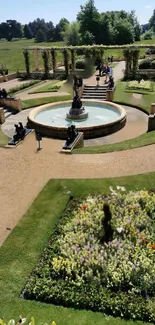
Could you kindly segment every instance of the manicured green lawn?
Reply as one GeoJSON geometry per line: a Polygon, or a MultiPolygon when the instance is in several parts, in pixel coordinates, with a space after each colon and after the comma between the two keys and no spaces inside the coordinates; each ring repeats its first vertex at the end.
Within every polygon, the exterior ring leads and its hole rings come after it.
{"type": "Polygon", "coordinates": [[[34,107],[45,104],[61,101],[65,101],[70,100],[72,99],[71,95],[67,95],[65,96],[60,96],[48,97],[38,98],[23,100],[22,103],[22,108],[23,110],[26,109],[33,107],[34,107]]]}
{"type": "Polygon", "coordinates": [[[136,98],[133,93],[126,92],[126,83],[124,82],[119,82],[117,85],[114,95],[114,102],[118,103],[122,102],[120,103],[133,106],[137,106],[143,110],[149,113],[150,111],[150,107],[152,102],[153,103],[155,99],[155,92],[153,93],[151,93],[147,92],[147,94],[143,94],[140,98],[139,96],[136,98]]]}
{"type": "MultiPolygon", "coordinates": [[[[9,71],[9,73],[18,71],[25,71],[25,66],[23,53],[22,49],[23,47],[32,46],[53,46],[53,45],[57,46],[61,46],[65,43],[61,42],[57,42],[41,43],[35,43],[34,39],[30,40],[29,40],[21,39],[23,40],[10,41],[12,42],[4,41],[0,41],[0,64],[5,64],[9,71]]],[[[33,50],[30,54],[31,71],[35,69],[34,62],[33,50]]],[[[43,61],[40,53],[39,58],[39,64],[42,69],[43,67],[43,61]]],[[[62,60],[62,55],[59,51],[57,54],[57,60],[60,61],[62,60]]]]}
{"type": "MultiPolygon", "coordinates": [[[[120,142],[121,143],[110,144],[99,146],[88,147],[76,149],[72,152],[77,153],[90,153],[88,154],[95,153],[102,153],[106,152],[119,151],[135,148],[144,146],[149,145],[155,143],[155,131],[143,134],[138,137],[133,139],[120,142]]],[[[153,103],[155,99],[155,91],[154,93],[150,92],[147,92],[147,94],[143,94],[142,93],[140,97],[134,97],[133,93],[128,92],[127,93],[125,89],[126,87],[126,83],[124,82],[119,82],[115,90],[114,97],[114,102],[123,104],[139,108],[145,112],[149,113],[150,109],[151,103],[153,103]]]]}
{"type": "MultiPolygon", "coordinates": [[[[53,45],[58,46],[63,46],[65,42],[59,42],[39,43],[35,43],[34,39],[30,40],[29,40],[21,39],[23,40],[10,41],[12,42],[4,41],[0,41],[0,64],[5,64],[9,70],[9,73],[18,71],[25,71],[25,67],[24,58],[22,51],[23,46],[24,47],[31,46],[45,46],[52,47],[53,45]]],[[[108,49],[110,50],[105,50],[104,55],[106,58],[108,55],[112,55],[115,57],[123,57],[123,51],[118,49],[108,49]]],[[[155,44],[155,37],[154,39],[145,41],[145,40],[138,42],[135,43],[138,44],[155,44]]],[[[31,70],[33,70],[35,66],[34,67],[34,63],[33,50],[30,54],[31,70]]],[[[57,52],[57,59],[60,63],[63,59],[61,52],[57,52]]],[[[40,53],[39,60],[39,64],[42,69],[43,67],[43,61],[40,53]]],[[[146,49],[141,49],[139,54],[144,55],[146,50],[146,49]]]]}
{"type": "Polygon", "coordinates": [[[72,152],[76,153],[85,154],[102,153],[118,151],[126,150],[136,148],[145,146],[150,145],[155,143],[155,131],[150,132],[145,134],[143,134],[136,138],[128,140],[113,144],[110,144],[99,146],[88,147],[76,149],[72,152]]]}
{"type": "Polygon", "coordinates": [[[69,195],[78,196],[91,194],[108,193],[110,185],[114,186],[119,185],[125,186],[127,190],[142,189],[153,189],[154,185],[155,173],[151,173],[142,175],[126,177],[103,179],[81,180],[50,180],[36,199],[28,211],[20,221],[0,249],[0,294],[1,317],[7,322],[11,317],[17,319],[22,312],[22,316],[29,318],[32,314],[35,318],[37,325],[43,324],[46,322],[51,323],[54,319],[57,325],[95,325],[124,325],[145,324],[141,322],[126,321],[116,318],[106,316],[101,313],[94,313],[90,311],[69,309],[58,306],[44,304],[34,301],[22,300],[19,296],[26,282],[29,275],[36,264],[42,251],[46,244],[51,234],[58,223],[69,200],[69,195]]]}
{"type": "Polygon", "coordinates": [[[5,135],[1,129],[1,126],[0,128],[0,147],[5,147],[5,145],[7,145],[10,139],[9,137],[5,135]]]}

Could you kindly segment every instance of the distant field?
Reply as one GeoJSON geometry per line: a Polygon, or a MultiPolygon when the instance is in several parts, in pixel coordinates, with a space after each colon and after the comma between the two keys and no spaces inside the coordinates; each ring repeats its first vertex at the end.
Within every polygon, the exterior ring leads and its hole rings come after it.
{"type": "MultiPolygon", "coordinates": [[[[35,43],[34,40],[18,40],[10,42],[6,41],[0,41],[0,65],[5,64],[9,70],[9,74],[11,72],[16,72],[17,70],[21,71],[25,71],[24,57],[23,54],[22,48],[28,46],[53,46],[53,45],[57,46],[61,46],[65,43],[61,42],[57,42],[41,43],[35,43]]],[[[34,62],[33,53],[29,52],[31,53],[31,61],[30,59],[31,65],[31,70],[35,69],[34,68],[34,62]]],[[[43,67],[43,63],[42,58],[40,53],[39,61],[40,67],[43,67]]],[[[62,56],[59,52],[57,57],[60,62],[62,60],[62,56]]]]}
{"type": "MultiPolygon", "coordinates": [[[[55,42],[43,43],[37,43],[36,44],[34,40],[25,40],[21,39],[23,40],[18,40],[10,42],[6,41],[0,41],[0,65],[5,64],[9,70],[9,74],[11,72],[16,72],[17,70],[24,71],[25,71],[24,58],[22,51],[22,48],[28,46],[49,46],[49,47],[54,45],[59,46],[63,46],[64,42],[59,42],[53,43],[55,42]]],[[[112,50],[108,49],[110,50],[105,50],[104,55],[105,56],[112,55],[115,57],[122,57],[123,55],[123,51],[121,50],[116,49],[112,50]]],[[[136,44],[155,44],[155,37],[151,40],[147,40],[136,42],[136,44]]],[[[34,62],[33,53],[29,52],[31,53],[31,70],[35,69],[34,68],[34,62]]],[[[62,54],[58,52],[57,57],[57,61],[62,61],[62,54]]],[[[42,66],[43,68],[43,63],[42,58],[40,53],[39,63],[41,68],[42,66]]],[[[145,49],[141,49],[140,51],[141,55],[144,55],[145,51],[145,49]]]]}

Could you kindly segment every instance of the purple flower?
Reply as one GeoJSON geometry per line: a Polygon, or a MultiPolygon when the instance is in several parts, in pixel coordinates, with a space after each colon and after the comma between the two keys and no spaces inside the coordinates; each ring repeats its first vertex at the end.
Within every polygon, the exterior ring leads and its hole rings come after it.
{"type": "Polygon", "coordinates": [[[80,257],[80,262],[83,263],[84,259],[83,257],[80,257]]]}

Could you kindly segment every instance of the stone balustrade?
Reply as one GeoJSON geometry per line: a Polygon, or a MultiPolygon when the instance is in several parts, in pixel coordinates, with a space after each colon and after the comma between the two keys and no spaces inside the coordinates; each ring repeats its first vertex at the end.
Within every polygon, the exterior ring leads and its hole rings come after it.
{"type": "Polygon", "coordinates": [[[106,92],[106,101],[112,102],[113,100],[114,89],[107,89],[106,92]]]}
{"type": "Polygon", "coordinates": [[[22,110],[22,104],[20,99],[16,98],[6,97],[8,98],[0,98],[0,106],[12,109],[18,112],[22,110]]]}
{"type": "Polygon", "coordinates": [[[152,103],[151,105],[149,118],[148,119],[148,132],[155,130],[155,103],[152,103]]]}
{"type": "Polygon", "coordinates": [[[0,76],[0,83],[9,81],[17,78],[17,71],[16,73],[8,74],[9,75],[0,76]]]}

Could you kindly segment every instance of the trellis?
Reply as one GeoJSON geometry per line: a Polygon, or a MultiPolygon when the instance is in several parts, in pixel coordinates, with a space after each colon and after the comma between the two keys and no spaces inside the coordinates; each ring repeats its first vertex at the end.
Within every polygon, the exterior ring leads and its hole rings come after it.
{"type": "Polygon", "coordinates": [[[113,46],[99,45],[85,46],[81,46],[49,47],[29,47],[23,48],[24,58],[25,56],[26,71],[30,73],[30,66],[29,51],[33,51],[34,53],[35,71],[39,71],[39,51],[43,52],[42,55],[44,63],[45,75],[48,77],[50,64],[52,67],[53,73],[56,73],[57,64],[56,59],[56,55],[59,50],[63,53],[65,70],[67,76],[71,68],[72,73],[75,73],[75,59],[76,51],[80,49],[84,51],[86,57],[98,56],[101,57],[103,56],[104,50],[111,49],[109,50],[119,49],[124,50],[124,58],[126,63],[125,68],[125,73],[127,78],[130,76],[135,77],[138,66],[139,52],[139,48],[155,48],[155,44],[151,45],[143,44],[134,46],[136,45],[113,46]],[[70,65],[69,63],[70,60],[70,65]]]}

